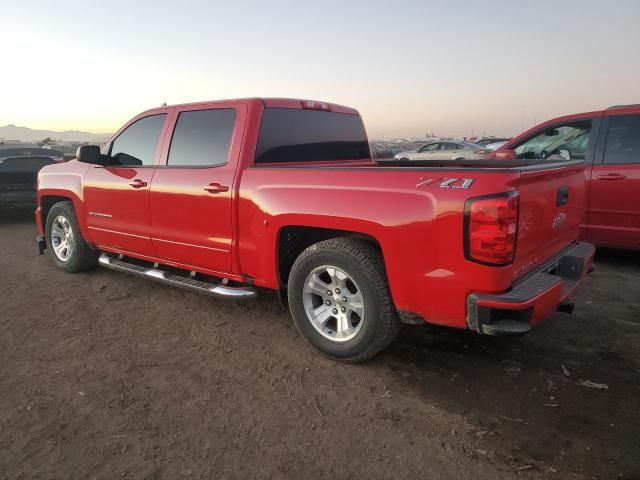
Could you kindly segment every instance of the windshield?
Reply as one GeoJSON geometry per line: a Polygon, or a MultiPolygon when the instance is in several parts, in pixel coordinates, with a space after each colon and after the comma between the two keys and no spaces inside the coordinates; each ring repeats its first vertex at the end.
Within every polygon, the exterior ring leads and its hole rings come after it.
{"type": "Polygon", "coordinates": [[[557,160],[584,159],[585,157],[591,131],[592,121],[587,121],[549,128],[529,139],[515,148],[516,158],[521,159],[548,159],[557,160]]]}

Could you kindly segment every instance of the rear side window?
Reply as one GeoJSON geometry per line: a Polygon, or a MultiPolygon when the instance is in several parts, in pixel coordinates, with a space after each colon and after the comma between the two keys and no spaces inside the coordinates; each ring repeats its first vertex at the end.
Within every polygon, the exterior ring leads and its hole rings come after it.
{"type": "Polygon", "coordinates": [[[269,163],[356,160],[370,159],[370,152],[363,123],[359,116],[341,113],[312,110],[304,110],[281,108],[266,108],[263,113],[255,160],[259,164],[269,163]]]}
{"type": "Polygon", "coordinates": [[[608,164],[627,164],[636,163],[640,164],[640,115],[634,115],[630,116],[615,116],[610,118],[604,154],[604,162],[608,164]]]}
{"type": "Polygon", "coordinates": [[[112,143],[110,155],[112,162],[117,165],[130,166],[137,166],[152,165],[157,143],[165,121],[166,114],[159,114],[145,117],[138,120],[127,127],[112,143]]]}
{"type": "Polygon", "coordinates": [[[177,120],[170,147],[167,165],[172,166],[219,166],[227,163],[231,140],[236,117],[236,109],[212,109],[181,112],[177,120]]]}

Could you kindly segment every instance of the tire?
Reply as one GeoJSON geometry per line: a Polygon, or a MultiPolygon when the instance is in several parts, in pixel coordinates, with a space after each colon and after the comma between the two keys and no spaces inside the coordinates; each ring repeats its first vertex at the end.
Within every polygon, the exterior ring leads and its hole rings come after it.
{"type": "Polygon", "coordinates": [[[71,201],[64,201],[54,204],[50,209],[45,222],[45,237],[48,250],[53,261],[58,268],[71,273],[80,272],[93,268],[97,265],[98,253],[85,241],[80,230],[73,205],[71,201]],[[59,246],[65,242],[68,247],[66,251],[59,246]]]}
{"type": "Polygon", "coordinates": [[[410,159],[405,157],[401,158],[400,157],[399,161],[407,162],[411,160],[410,159]]]}
{"type": "Polygon", "coordinates": [[[460,157],[455,159],[457,161],[462,161],[466,159],[464,157],[460,157]]]}
{"type": "Polygon", "coordinates": [[[288,294],[289,306],[294,322],[302,336],[314,347],[330,357],[350,363],[358,363],[369,359],[387,347],[398,334],[400,322],[391,298],[381,254],[364,241],[348,238],[334,238],[317,243],[304,250],[295,261],[288,280],[288,294]],[[310,317],[317,311],[324,312],[316,317],[321,321],[313,322],[310,317]],[[323,317],[328,314],[332,317],[322,325],[323,317]],[[336,286],[342,285],[344,291],[338,294],[336,286]],[[327,307],[327,301],[333,302],[327,307]]]}

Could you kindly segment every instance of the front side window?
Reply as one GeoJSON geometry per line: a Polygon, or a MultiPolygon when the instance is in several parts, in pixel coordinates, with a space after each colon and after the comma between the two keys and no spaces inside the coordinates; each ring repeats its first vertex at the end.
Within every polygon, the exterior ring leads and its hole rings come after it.
{"type": "Polygon", "coordinates": [[[139,166],[152,165],[158,140],[166,118],[166,114],[159,114],[141,118],[130,125],[113,141],[110,153],[111,163],[115,165],[126,166],[139,166]]]}
{"type": "Polygon", "coordinates": [[[439,145],[438,143],[433,143],[435,144],[430,144],[423,147],[418,151],[422,152],[429,151],[433,151],[437,150],[439,145]]]}
{"type": "Polygon", "coordinates": [[[256,164],[291,162],[308,162],[362,160],[370,160],[370,152],[363,123],[359,116],[343,113],[301,109],[275,108],[266,108],[263,112],[255,159],[256,164]]]}
{"type": "Polygon", "coordinates": [[[559,160],[585,160],[586,154],[591,135],[592,120],[570,123],[568,124],[555,126],[548,128],[515,147],[516,158],[521,159],[546,159],[558,161],[559,160]]]}
{"type": "Polygon", "coordinates": [[[640,164],[640,115],[630,115],[626,116],[614,116],[610,118],[604,154],[604,163],[611,164],[629,164],[636,163],[640,164]]]}
{"type": "Polygon", "coordinates": [[[175,126],[168,157],[167,166],[218,166],[226,164],[227,162],[236,115],[235,109],[220,109],[185,111],[180,113],[175,126]]]}

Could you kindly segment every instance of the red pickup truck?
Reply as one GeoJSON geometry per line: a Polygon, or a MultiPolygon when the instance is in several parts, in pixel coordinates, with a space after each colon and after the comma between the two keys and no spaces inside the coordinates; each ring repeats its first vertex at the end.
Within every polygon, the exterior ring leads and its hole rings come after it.
{"type": "Polygon", "coordinates": [[[493,335],[518,335],[526,332],[558,309],[571,310],[570,295],[590,268],[595,247],[577,241],[584,202],[584,165],[581,161],[543,162],[536,160],[422,162],[406,166],[373,162],[362,120],[356,110],[335,104],[288,99],[246,99],[167,106],[143,112],[122,127],[104,147],[82,146],[75,161],[43,168],[39,173],[37,218],[39,252],[48,249],[56,266],[71,273],[99,265],[224,298],[248,299],[256,295],[256,287],[277,290],[288,303],[295,325],[310,343],[329,356],[353,362],[369,359],[392,341],[401,322],[442,324],[493,335]]]}
{"type": "Polygon", "coordinates": [[[506,160],[531,159],[558,161],[579,159],[586,162],[585,173],[587,180],[585,212],[582,221],[580,238],[600,246],[640,250],[640,105],[624,105],[609,108],[605,110],[576,114],[553,119],[531,129],[510,141],[488,157],[506,160]]]}

